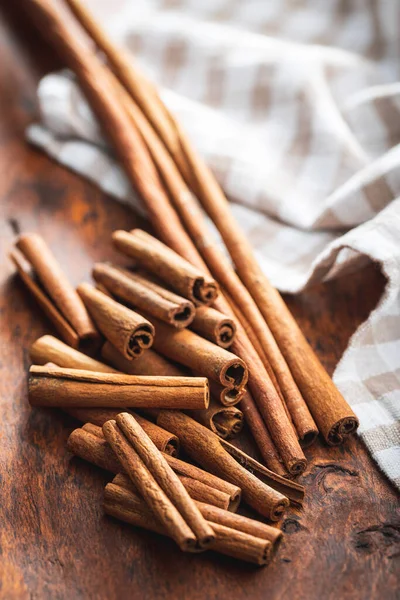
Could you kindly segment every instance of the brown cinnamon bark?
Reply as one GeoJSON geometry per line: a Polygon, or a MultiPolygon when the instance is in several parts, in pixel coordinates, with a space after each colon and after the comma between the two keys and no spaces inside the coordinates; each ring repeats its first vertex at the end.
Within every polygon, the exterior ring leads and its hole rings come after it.
{"type": "Polygon", "coordinates": [[[263,515],[271,520],[277,520],[282,517],[289,503],[288,499],[282,494],[263,483],[240,465],[222,447],[217,436],[201,425],[186,415],[177,411],[161,411],[156,423],[175,433],[179,430],[179,438],[182,446],[191,458],[212,472],[241,487],[244,500],[253,508],[263,515]]]}
{"type": "MultiPolygon", "coordinates": [[[[204,270],[205,264],[182,225],[181,221],[171,205],[149,153],[138,131],[133,127],[131,118],[118,103],[118,96],[112,83],[109,74],[88,47],[80,43],[70,31],[54,8],[42,0],[33,0],[30,4],[33,16],[41,29],[64,57],[67,63],[76,73],[89,102],[102,124],[124,166],[129,179],[143,197],[152,223],[161,239],[187,260],[204,270]]],[[[268,376],[261,361],[246,336],[242,331],[237,342],[233,348],[237,354],[241,354],[251,368],[252,376],[249,384],[258,406],[268,421],[271,434],[289,470],[294,473],[300,473],[305,468],[306,462],[289,423],[279,397],[268,376]]],[[[216,252],[215,246],[210,245],[210,237],[206,235],[201,214],[189,193],[185,196],[174,195],[173,199],[179,210],[182,219],[208,263],[213,265],[220,273],[221,281],[226,273],[239,284],[239,280],[230,266],[229,262],[216,252]]],[[[225,302],[216,306],[225,313],[230,315],[230,309],[225,302]]]]}
{"type": "MultiPolygon", "coordinates": [[[[168,535],[166,529],[155,519],[153,514],[142,500],[132,491],[111,483],[105,487],[104,510],[108,514],[133,525],[147,529],[163,535],[168,535]]],[[[223,554],[259,565],[266,565],[271,556],[272,546],[271,542],[250,535],[217,523],[210,523],[216,537],[213,545],[213,549],[223,554]]]]}
{"type": "MultiPolygon", "coordinates": [[[[164,458],[181,479],[192,498],[204,502],[215,505],[230,511],[236,511],[239,505],[241,497],[241,489],[216,476],[164,452],[164,458]]],[[[116,458],[114,453],[106,441],[99,429],[88,428],[88,423],[82,428],[76,429],[70,434],[67,444],[68,449],[77,456],[115,474],[121,470],[121,466],[116,458]]]]}
{"type": "Polygon", "coordinates": [[[140,229],[135,229],[130,232],[122,231],[115,231],[112,237],[114,245],[117,249],[135,260],[142,268],[156,276],[177,292],[197,305],[208,305],[214,303],[219,291],[218,284],[205,273],[201,271],[170,248],[152,236],[140,229]]]}
{"type": "Polygon", "coordinates": [[[104,407],[109,408],[141,408],[173,408],[196,409],[207,408],[209,403],[208,383],[206,378],[139,376],[128,375],[116,373],[99,373],[76,369],[69,369],[52,366],[38,366],[34,365],[30,367],[29,388],[29,400],[32,405],[53,407],[72,408],[104,407]]]}
{"type": "Polygon", "coordinates": [[[210,378],[227,388],[241,388],[246,384],[248,377],[248,371],[244,361],[227,350],[216,345],[189,330],[176,330],[157,320],[153,319],[156,332],[154,343],[154,349],[172,360],[179,362],[196,372],[210,378]]]}
{"type": "Polygon", "coordinates": [[[32,345],[30,349],[30,356],[33,363],[39,365],[44,365],[50,362],[62,367],[88,370],[92,371],[110,373],[117,373],[115,369],[101,362],[94,359],[79,351],[72,348],[58,339],[50,335],[44,335],[36,340],[32,345]]]}
{"type": "Polygon", "coordinates": [[[164,458],[132,416],[127,413],[120,413],[116,421],[109,421],[103,425],[103,432],[106,439],[116,454],[123,468],[157,517],[172,535],[182,549],[188,550],[193,549],[192,538],[187,531],[194,533],[196,545],[200,550],[211,546],[215,538],[213,531],[202,516],[199,510],[181,482],[164,458]]]}
{"type": "MultiPolygon", "coordinates": [[[[143,429],[159,450],[174,457],[178,455],[179,451],[179,439],[174,435],[134,412],[132,411],[126,411],[133,415],[143,429]]],[[[66,412],[73,417],[85,423],[83,429],[99,436],[103,438],[102,430],[102,426],[106,421],[115,419],[121,409],[110,409],[94,408],[88,409],[77,408],[73,409],[68,409],[66,412]]]]}
{"type": "Polygon", "coordinates": [[[135,375],[164,375],[180,377],[189,375],[189,372],[181,368],[151,349],[146,351],[144,355],[133,361],[129,361],[124,358],[118,350],[107,341],[102,348],[102,355],[105,360],[120,371],[135,375]]]}
{"type": "Polygon", "coordinates": [[[267,467],[272,471],[283,477],[289,474],[281,462],[278,452],[264,423],[256,405],[250,393],[246,391],[246,394],[242,397],[240,407],[243,413],[245,419],[251,431],[257,446],[267,467]]]}
{"type": "Polygon", "coordinates": [[[190,327],[199,334],[207,339],[224,348],[228,348],[232,343],[236,334],[236,325],[233,319],[211,307],[197,307],[194,319],[190,327]]]}
{"type": "Polygon", "coordinates": [[[211,380],[209,383],[211,396],[217,400],[221,404],[228,407],[238,404],[246,393],[246,387],[236,388],[227,388],[222,386],[214,381],[211,380]]]}
{"type": "Polygon", "coordinates": [[[208,409],[199,411],[192,411],[191,416],[197,421],[212,431],[220,437],[225,439],[234,437],[239,434],[243,426],[243,413],[236,407],[226,407],[222,406],[217,402],[211,398],[208,409]]]}
{"type": "Polygon", "coordinates": [[[290,481],[267,468],[266,467],[226,440],[221,439],[220,442],[221,446],[245,468],[251,472],[256,474],[259,479],[268,485],[279,491],[290,499],[294,504],[302,505],[304,499],[305,491],[304,487],[300,484],[294,481],[290,481]]]}
{"type": "Polygon", "coordinates": [[[117,302],[92,286],[88,284],[82,284],[76,289],[83,300],[96,324],[105,337],[128,359],[132,359],[141,355],[145,349],[150,348],[153,342],[154,328],[151,323],[142,316],[117,302]]]}
{"type": "Polygon", "coordinates": [[[195,307],[190,301],[164,288],[140,275],[121,268],[116,268],[107,264],[95,264],[92,273],[95,281],[103,285],[115,296],[131,305],[136,309],[140,311],[144,310],[149,314],[179,329],[189,326],[195,317],[195,307]]]}
{"type": "Polygon", "coordinates": [[[10,255],[23,282],[66,342],[75,348],[84,343],[94,345],[99,341],[99,336],[81,300],[67,279],[47,246],[40,236],[33,234],[27,234],[18,238],[17,245],[20,251],[11,251],[10,255]]]}
{"type": "MultiPolygon", "coordinates": [[[[196,503],[205,518],[210,522],[217,523],[269,541],[274,545],[278,543],[282,538],[282,531],[276,527],[271,526],[265,523],[219,508],[218,506],[209,504],[200,501],[196,503]]],[[[130,479],[125,475],[120,473],[113,479],[112,483],[135,493],[136,491],[130,479]]]]}
{"type": "Polygon", "coordinates": [[[154,513],[155,517],[159,520],[182,550],[187,551],[192,551],[196,549],[197,543],[196,536],[176,507],[171,501],[138,455],[133,449],[125,437],[116,425],[115,421],[108,421],[103,427],[103,432],[107,441],[115,453],[123,469],[127,472],[142,496],[146,503],[154,513]]]}

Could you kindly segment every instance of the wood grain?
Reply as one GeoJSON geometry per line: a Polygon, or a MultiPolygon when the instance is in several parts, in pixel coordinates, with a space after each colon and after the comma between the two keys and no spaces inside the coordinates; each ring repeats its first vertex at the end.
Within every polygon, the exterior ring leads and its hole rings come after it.
{"type": "MultiPolygon", "coordinates": [[[[113,229],[144,227],[134,214],[26,145],[23,137],[26,124],[36,118],[35,87],[40,75],[56,66],[54,55],[31,32],[18,11],[18,3],[2,2],[0,24],[0,163],[2,167],[0,182],[1,215],[0,220],[1,277],[0,298],[0,360],[2,368],[0,406],[2,411],[0,459],[2,522],[0,541],[0,599],[29,598],[33,600],[74,599],[163,598],[180,597],[195,600],[227,597],[277,600],[286,596],[309,600],[330,599],[395,599],[398,588],[398,558],[400,550],[400,519],[396,494],[369,457],[358,439],[341,448],[329,448],[319,443],[305,451],[311,466],[301,480],[308,488],[303,511],[291,510],[282,525],[286,535],[272,564],[262,571],[220,555],[184,556],[169,539],[137,530],[102,515],[103,486],[111,478],[76,458],[71,460],[64,447],[69,433],[78,422],[54,410],[28,408],[26,378],[29,345],[40,335],[54,332],[14,275],[5,254],[19,232],[38,231],[44,236],[73,284],[88,280],[93,262],[109,260],[122,264],[109,242],[113,229]]],[[[376,304],[383,288],[383,278],[373,266],[362,272],[286,300],[327,369],[331,374],[351,335],[376,304]]],[[[245,438],[241,446],[254,453],[252,445],[245,438]]]]}

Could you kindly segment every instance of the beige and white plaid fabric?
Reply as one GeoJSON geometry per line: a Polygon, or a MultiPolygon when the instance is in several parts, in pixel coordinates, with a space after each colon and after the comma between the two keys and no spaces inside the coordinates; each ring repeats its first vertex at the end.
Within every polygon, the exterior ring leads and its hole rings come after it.
{"type": "MultiPolygon", "coordinates": [[[[359,417],[361,435],[381,469],[400,488],[400,2],[396,0],[267,0],[86,0],[88,4],[115,40],[133,52],[144,70],[160,87],[164,100],[178,116],[201,153],[213,169],[232,203],[232,209],[248,235],[265,272],[280,290],[295,292],[315,281],[324,280],[355,269],[370,259],[379,263],[388,281],[383,299],[364,325],[355,333],[335,373],[334,380],[359,417]]],[[[62,163],[100,185],[105,191],[143,211],[120,169],[106,149],[106,145],[78,89],[67,72],[47,76],[38,88],[43,121],[29,128],[28,138],[62,163]]]]}

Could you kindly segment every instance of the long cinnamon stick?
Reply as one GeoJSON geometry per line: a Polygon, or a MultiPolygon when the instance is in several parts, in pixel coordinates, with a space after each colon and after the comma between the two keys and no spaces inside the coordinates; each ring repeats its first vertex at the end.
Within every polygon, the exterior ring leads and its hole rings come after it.
{"type": "Polygon", "coordinates": [[[212,528],[207,523],[177,476],[157,449],[132,416],[127,413],[121,413],[117,418],[117,422],[109,421],[103,425],[103,433],[114,451],[123,468],[161,522],[173,536],[181,548],[188,550],[193,549],[191,539],[186,530],[194,533],[198,548],[203,549],[211,545],[215,538],[212,528]]]}
{"type": "MultiPolygon", "coordinates": [[[[205,264],[185,231],[164,190],[156,170],[150,159],[150,155],[140,136],[132,124],[131,118],[118,103],[116,93],[104,68],[92,52],[72,35],[55,9],[44,0],[32,0],[30,6],[35,9],[32,14],[40,28],[63,55],[67,63],[76,73],[90,104],[102,123],[114,147],[124,166],[129,179],[141,194],[145,202],[152,223],[161,239],[167,242],[169,246],[201,269],[205,269],[205,264]]],[[[282,455],[283,459],[291,472],[301,472],[305,467],[306,462],[299,446],[290,433],[291,426],[285,414],[281,415],[282,408],[279,396],[268,384],[268,376],[258,356],[254,356],[254,350],[243,331],[240,335],[241,343],[236,345],[235,352],[241,353],[251,367],[252,375],[250,384],[256,401],[261,411],[264,407],[267,414],[271,434],[282,455]],[[258,358],[258,364],[251,364],[258,358]]],[[[204,229],[199,218],[200,229],[196,230],[196,221],[201,213],[191,204],[191,194],[185,197],[180,198],[179,211],[197,244],[202,250],[208,262],[215,253],[215,247],[209,245],[209,238],[203,238],[204,229]],[[210,258],[208,250],[212,250],[210,258]]],[[[229,263],[217,262],[223,274],[229,263]]],[[[230,310],[225,303],[222,308],[222,312],[229,314],[230,310]]],[[[227,271],[232,276],[233,270],[227,271]]],[[[177,204],[177,196],[173,200],[177,204]]]]}
{"type": "Polygon", "coordinates": [[[210,404],[207,378],[179,377],[134,376],[116,373],[99,373],[76,369],[69,369],[52,366],[38,366],[34,365],[30,367],[29,388],[29,400],[32,405],[65,408],[111,407],[158,408],[174,408],[195,409],[205,408],[210,404]]]}
{"type": "Polygon", "coordinates": [[[156,422],[161,426],[168,426],[168,430],[176,433],[179,429],[179,438],[182,446],[191,458],[212,472],[241,487],[245,501],[254,509],[271,520],[278,520],[285,511],[289,503],[286,497],[263,483],[253,475],[238,464],[222,447],[217,436],[201,425],[186,415],[177,411],[161,411],[156,422]]]}
{"type": "MultiPolygon", "coordinates": [[[[282,538],[282,531],[276,527],[267,524],[220,508],[215,505],[208,504],[200,501],[196,503],[204,517],[211,522],[220,524],[269,541],[273,544],[278,543],[282,538]]],[[[131,491],[136,492],[131,480],[125,475],[120,473],[114,477],[112,483],[131,491]]]]}
{"type": "Polygon", "coordinates": [[[101,332],[126,358],[131,359],[141,355],[143,351],[151,346],[153,342],[154,328],[150,322],[140,315],[117,302],[92,286],[88,284],[82,284],[76,288],[101,332]]]}
{"type": "Polygon", "coordinates": [[[106,362],[112,365],[120,371],[130,374],[137,375],[165,375],[179,377],[190,374],[184,370],[153,350],[147,350],[144,355],[133,361],[126,360],[108,341],[102,346],[102,356],[106,362]]]}
{"type": "Polygon", "coordinates": [[[214,302],[218,294],[218,284],[170,248],[142,230],[136,229],[129,232],[121,231],[114,232],[112,238],[115,248],[134,259],[143,268],[156,276],[177,292],[197,305],[208,305],[214,302]]]}
{"type": "Polygon", "coordinates": [[[154,349],[172,360],[179,362],[202,375],[210,378],[227,388],[241,388],[246,384],[248,377],[248,371],[244,361],[227,350],[216,345],[202,338],[190,330],[176,330],[157,320],[153,319],[156,332],[154,343],[154,349]]]}
{"type": "MultiPolygon", "coordinates": [[[[143,501],[132,491],[113,483],[105,486],[104,510],[108,514],[133,525],[164,535],[168,535],[166,528],[159,523],[143,501]]],[[[213,545],[213,549],[223,554],[259,565],[265,565],[270,558],[272,549],[271,542],[250,535],[217,523],[210,523],[216,537],[213,545]]]]}
{"type": "Polygon", "coordinates": [[[236,406],[224,407],[214,400],[211,399],[209,407],[205,410],[191,412],[191,416],[196,420],[218,435],[220,437],[224,439],[235,437],[242,430],[243,424],[243,414],[236,406]]]}
{"type": "MultiPolygon", "coordinates": [[[[164,458],[180,478],[183,484],[193,499],[208,503],[230,511],[236,511],[239,505],[241,496],[241,489],[230,483],[177,458],[164,452],[164,458]]],[[[121,466],[101,431],[95,426],[90,427],[88,423],[82,428],[74,430],[68,438],[67,447],[73,454],[106,470],[117,473],[121,470],[121,466]]]]}
{"type": "Polygon", "coordinates": [[[95,264],[92,273],[95,281],[105,286],[117,298],[130,304],[138,310],[144,310],[149,314],[179,329],[189,326],[195,317],[195,309],[193,304],[184,298],[164,288],[140,275],[121,268],[116,268],[107,264],[95,264]]]}

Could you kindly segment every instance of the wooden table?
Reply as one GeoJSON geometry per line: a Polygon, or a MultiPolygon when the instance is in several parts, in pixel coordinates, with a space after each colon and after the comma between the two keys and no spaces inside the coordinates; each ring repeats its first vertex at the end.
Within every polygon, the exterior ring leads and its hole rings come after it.
{"type": "MultiPolygon", "coordinates": [[[[113,229],[133,227],[138,221],[131,212],[24,143],[24,128],[36,115],[35,90],[39,77],[57,65],[53,53],[41,42],[11,4],[4,2],[0,30],[0,120],[1,276],[0,307],[1,361],[0,488],[1,518],[0,541],[0,597],[42,600],[93,598],[234,598],[359,599],[395,598],[397,580],[395,567],[400,548],[400,525],[396,492],[379,472],[358,438],[343,447],[332,450],[319,443],[306,452],[311,465],[302,480],[308,493],[303,511],[290,511],[284,521],[285,540],[271,566],[261,570],[214,554],[185,556],[168,539],[134,529],[103,516],[101,504],[103,487],[108,475],[68,455],[64,443],[76,422],[56,411],[31,410],[27,402],[26,385],[30,343],[51,328],[14,275],[6,254],[19,231],[38,231],[46,238],[74,284],[88,278],[93,261],[114,258],[109,239],[113,229]]],[[[384,279],[373,266],[358,274],[286,299],[330,374],[334,368],[351,335],[376,304],[383,289],[384,279]]]]}

